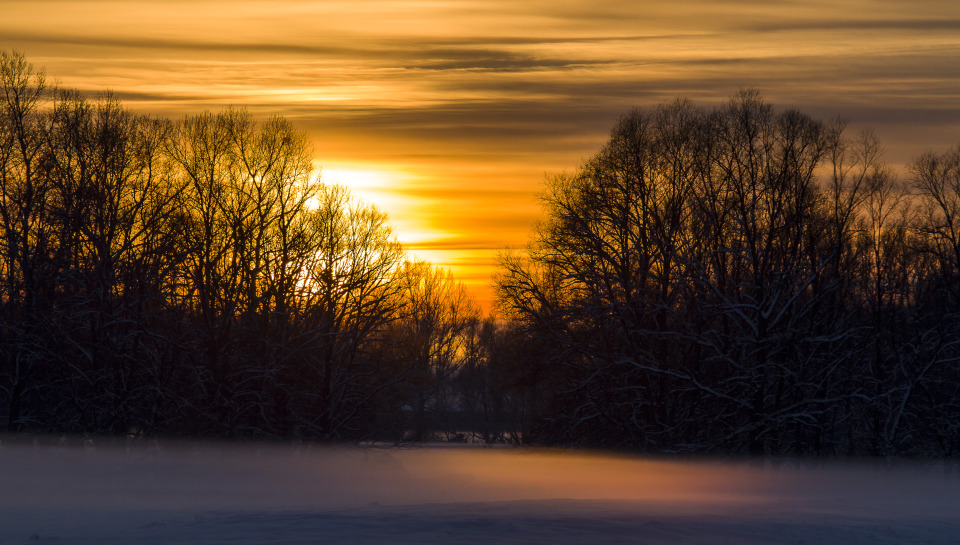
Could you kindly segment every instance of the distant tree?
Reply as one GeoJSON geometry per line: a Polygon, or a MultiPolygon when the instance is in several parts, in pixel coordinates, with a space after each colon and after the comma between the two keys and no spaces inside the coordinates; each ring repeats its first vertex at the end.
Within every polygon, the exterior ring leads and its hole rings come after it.
{"type": "Polygon", "coordinates": [[[543,395],[554,386],[545,380],[550,375],[544,372],[543,357],[548,352],[547,347],[530,338],[518,324],[489,317],[474,323],[467,336],[467,351],[455,380],[460,406],[474,433],[485,443],[507,442],[513,444],[537,443],[540,430],[534,429],[536,415],[545,411],[541,406],[543,395]]]}
{"type": "Polygon", "coordinates": [[[459,413],[461,409],[454,382],[465,361],[471,330],[479,319],[479,309],[462,284],[456,281],[450,272],[422,261],[406,262],[400,275],[403,301],[402,318],[392,326],[391,336],[398,344],[398,355],[410,377],[409,384],[411,392],[406,404],[412,411],[412,426],[410,440],[418,441],[429,439],[432,431],[456,432],[450,418],[454,412],[459,413]]]}

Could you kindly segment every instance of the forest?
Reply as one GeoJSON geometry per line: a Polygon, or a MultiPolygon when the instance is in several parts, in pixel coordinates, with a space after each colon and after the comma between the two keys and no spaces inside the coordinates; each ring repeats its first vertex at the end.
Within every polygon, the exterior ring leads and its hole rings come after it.
{"type": "Polygon", "coordinates": [[[743,90],[721,106],[704,107],[685,100],[626,112],[597,153],[569,172],[548,176],[541,197],[544,213],[527,247],[503,254],[496,279],[497,313],[486,317],[449,271],[408,258],[382,211],[353,199],[344,188],[323,184],[306,135],[280,116],[261,120],[241,108],[169,119],[137,115],[108,93],[93,98],[53,84],[19,52],[3,52],[0,66],[0,427],[13,434],[61,433],[138,437],[208,437],[319,441],[388,441],[450,440],[621,449],[640,452],[786,456],[887,456],[957,458],[960,446],[960,147],[919,155],[902,174],[884,162],[882,143],[869,131],[850,136],[843,121],[821,121],[795,110],[776,110],[755,91],[743,90]]]}

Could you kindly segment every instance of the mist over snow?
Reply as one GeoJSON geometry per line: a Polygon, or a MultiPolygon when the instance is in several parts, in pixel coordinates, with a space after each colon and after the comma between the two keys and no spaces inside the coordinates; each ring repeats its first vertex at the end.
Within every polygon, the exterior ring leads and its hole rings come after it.
{"type": "Polygon", "coordinates": [[[673,462],[606,455],[520,449],[317,447],[261,444],[167,443],[112,444],[49,439],[26,442],[5,439],[0,452],[0,545],[23,543],[116,544],[217,543],[725,543],[953,543],[960,541],[960,476],[955,465],[812,464],[787,461],[772,463],[673,462]]]}

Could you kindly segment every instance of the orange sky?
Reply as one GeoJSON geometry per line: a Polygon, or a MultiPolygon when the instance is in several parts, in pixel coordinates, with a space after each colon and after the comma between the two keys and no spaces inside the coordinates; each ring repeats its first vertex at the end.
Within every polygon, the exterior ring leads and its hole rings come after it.
{"type": "Polygon", "coordinates": [[[684,2],[548,0],[307,1],[179,0],[3,0],[0,10],[0,49],[18,49],[66,86],[92,92],[110,88],[136,111],[173,116],[242,104],[255,113],[281,113],[311,135],[326,179],[350,185],[358,196],[387,210],[400,239],[417,255],[451,268],[489,308],[491,275],[501,249],[523,245],[540,209],[535,197],[546,174],[572,168],[599,148],[617,116],[633,106],[653,105],[682,95],[707,104],[727,99],[741,87],[757,87],[774,105],[797,107],[820,118],[849,117],[854,130],[870,126],[880,134],[891,162],[901,165],[925,149],[945,149],[960,143],[960,4],[956,0],[754,1],[697,0],[684,2]]]}

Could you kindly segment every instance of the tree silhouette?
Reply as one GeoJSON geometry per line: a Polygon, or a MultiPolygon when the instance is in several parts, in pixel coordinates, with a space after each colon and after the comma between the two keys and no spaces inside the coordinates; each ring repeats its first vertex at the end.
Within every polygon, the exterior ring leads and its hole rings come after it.
{"type": "Polygon", "coordinates": [[[870,131],[848,137],[844,122],[826,123],[794,110],[777,111],[754,91],[742,91],[720,107],[704,108],[684,100],[629,112],[612,128],[607,144],[575,170],[550,177],[541,197],[546,213],[525,250],[504,255],[496,281],[500,316],[484,318],[462,285],[443,269],[408,259],[382,211],[353,199],[345,188],[323,184],[305,134],[281,117],[260,119],[239,108],[171,120],[135,115],[108,93],[93,98],[49,84],[22,54],[2,52],[0,56],[0,414],[7,431],[288,438],[310,440],[478,438],[515,443],[625,447],[652,452],[712,452],[772,455],[958,456],[960,443],[960,148],[918,157],[902,177],[884,163],[882,145],[870,131]]]}
{"type": "MultiPolygon", "coordinates": [[[[923,424],[917,390],[927,391],[956,373],[952,359],[955,335],[943,327],[945,315],[919,313],[917,297],[937,297],[923,286],[950,273],[950,192],[948,159],[932,154],[913,166],[934,224],[925,225],[911,217],[908,200],[882,161],[878,141],[868,133],[853,139],[843,136],[843,124],[826,124],[795,111],[776,112],[754,91],[743,91],[723,106],[708,111],[684,101],[626,114],[612,130],[607,144],[573,173],[550,178],[542,198],[548,215],[535,232],[525,255],[505,255],[498,283],[500,305],[532,335],[555,347],[550,351],[551,373],[560,383],[544,422],[550,422],[547,441],[623,446],[660,451],[724,451],[757,454],[882,454],[943,448],[943,433],[923,424]],[[929,239],[940,263],[934,267],[914,249],[929,239]],[[923,447],[902,442],[907,435],[923,447]]],[[[952,391],[938,394],[937,411],[955,415],[952,391]]]]}
{"type": "MultiPolygon", "coordinates": [[[[274,435],[330,439],[367,438],[398,422],[401,394],[421,362],[405,363],[395,333],[421,317],[422,292],[411,288],[411,269],[381,210],[354,201],[345,189],[318,182],[306,136],[280,116],[260,121],[242,109],[188,116],[176,122],[134,115],[108,94],[91,101],[76,91],[50,88],[20,53],[4,53],[0,65],[4,95],[0,141],[0,274],[0,397],[7,428],[14,431],[53,431],[134,434],[274,435]]],[[[431,283],[431,297],[467,302],[461,286],[448,279],[431,283]]],[[[461,316],[436,315],[432,323],[439,332],[461,316]]],[[[451,351],[439,365],[458,366],[451,351]]]]}

